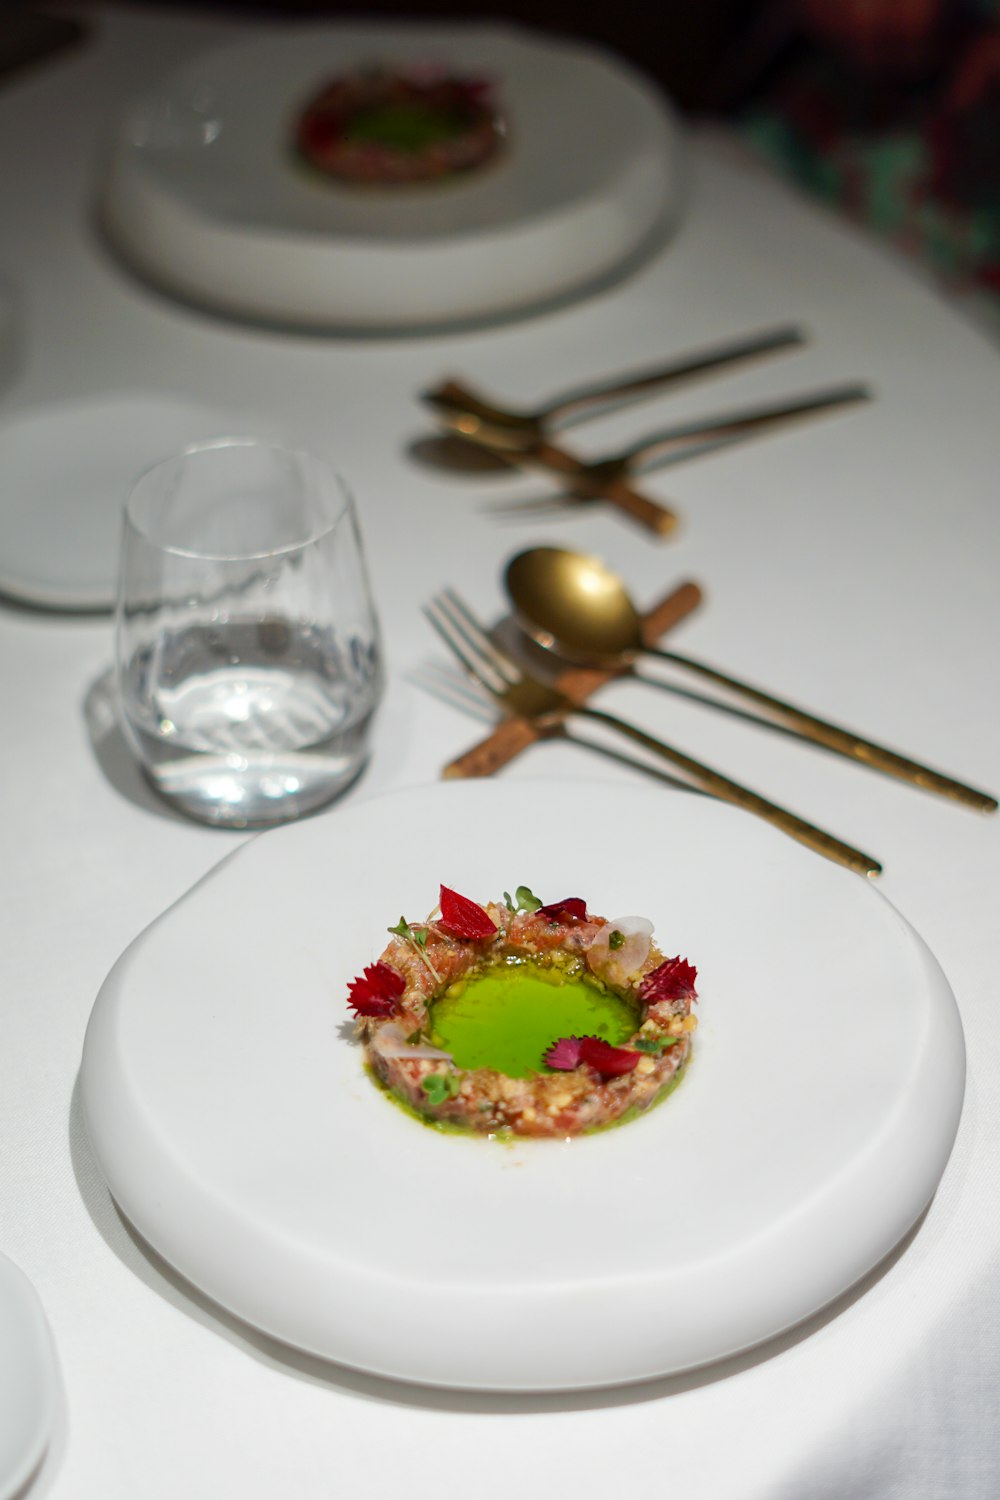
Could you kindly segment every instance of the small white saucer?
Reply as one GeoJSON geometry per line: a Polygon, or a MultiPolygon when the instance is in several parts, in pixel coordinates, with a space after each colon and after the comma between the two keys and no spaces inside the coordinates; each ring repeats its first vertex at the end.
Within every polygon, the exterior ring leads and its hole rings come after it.
{"type": "Polygon", "coordinates": [[[0,1500],[10,1500],[20,1492],[42,1460],[51,1434],[57,1384],[54,1349],[42,1306],[30,1282],[15,1264],[0,1253],[0,1500]]]}
{"type": "Polygon", "coordinates": [[[0,595],[49,610],[108,611],[114,608],[121,516],[131,487],[139,472],[191,444],[222,435],[233,428],[232,418],[171,396],[114,394],[99,398],[42,407],[19,413],[0,424],[0,595]]]}

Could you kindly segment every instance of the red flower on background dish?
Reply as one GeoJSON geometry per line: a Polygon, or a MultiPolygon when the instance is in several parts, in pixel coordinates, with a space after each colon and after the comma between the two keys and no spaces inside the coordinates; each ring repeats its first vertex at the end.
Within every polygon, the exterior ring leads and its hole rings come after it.
{"type": "Polygon", "coordinates": [[[307,102],[295,121],[294,138],[298,156],[326,177],[352,185],[379,188],[396,188],[460,176],[482,167],[501,149],[507,134],[506,122],[488,78],[459,76],[434,67],[396,69],[380,65],[328,79],[307,102]]]}

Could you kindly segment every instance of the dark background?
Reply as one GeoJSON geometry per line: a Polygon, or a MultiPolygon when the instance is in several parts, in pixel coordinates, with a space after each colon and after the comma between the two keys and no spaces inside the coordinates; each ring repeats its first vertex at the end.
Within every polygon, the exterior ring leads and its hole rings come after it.
{"type": "MultiPolygon", "coordinates": [[[[595,4],[570,0],[496,0],[473,4],[468,0],[360,0],[345,3],[334,0],[208,0],[180,5],[164,0],[127,0],[131,5],[183,12],[215,13],[253,19],[308,19],[367,20],[393,18],[409,20],[477,20],[515,23],[592,42],[612,49],[661,83],[682,109],[699,110],[712,104],[719,78],[730,70],[730,60],[742,54],[744,38],[753,31],[753,17],[759,7],[745,0],[604,0],[595,4]]],[[[3,26],[4,0],[0,0],[0,30],[3,26]]]]}

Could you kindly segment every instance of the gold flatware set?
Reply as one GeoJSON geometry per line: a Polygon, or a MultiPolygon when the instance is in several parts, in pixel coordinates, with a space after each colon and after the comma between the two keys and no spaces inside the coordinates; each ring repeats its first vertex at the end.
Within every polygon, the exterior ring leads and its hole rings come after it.
{"type": "MultiPolygon", "coordinates": [[[[752,813],[826,857],[868,877],[881,873],[880,861],[636,725],[591,703],[592,694],[609,682],[634,671],[636,661],[647,654],[753,704],[767,723],[866,766],[979,811],[996,812],[997,798],[781,698],[718,667],[660,645],[661,636],[702,601],[698,584],[682,584],[645,615],[637,610],[620,579],[599,560],[565,549],[543,546],[521,552],[509,561],[504,575],[514,622],[534,645],[545,649],[560,669],[555,677],[537,675],[504,649],[453,590],[445,588],[426,607],[428,619],[471,680],[502,710],[501,722],[489,737],[445,767],[445,776],[489,775],[536,740],[563,735],[574,718],[594,721],[632,741],[678,770],[689,784],[752,813]]],[[[676,513],[634,488],[634,478],[657,463],[670,462],[871,398],[869,387],[858,381],[677,425],[647,436],[613,457],[583,461],[553,439],[560,429],[653,392],[802,344],[804,335],[792,325],[678,358],[669,364],[571,391],[530,412],[501,408],[458,381],[450,380],[423,396],[444,426],[520,467],[556,475],[564,488],[556,503],[571,504],[606,499],[658,536],[670,534],[677,522],[676,513]]],[[[553,502],[516,500],[501,508],[531,512],[553,502]]]]}
{"type": "Polygon", "coordinates": [[[444,425],[463,436],[514,454],[533,450],[561,428],[575,424],[585,416],[602,414],[628,402],[732,368],[746,361],[803,346],[806,334],[796,325],[786,325],[681,356],[666,363],[563,392],[530,412],[498,405],[461,382],[451,379],[424,393],[423,398],[444,425]]]}
{"type": "Polygon", "coordinates": [[[800,735],[849,758],[940,795],[984,811],[996,810],[997,799],[835,724],[696,658],[644,642],[640,617],[619,578],[598,559],[562,549],[536,548],[517,555],[506,568],[506,584],[517,621],[539,645],[573,661],[629,668],[639,654],[653,655],[751,702],[800,735]]]}
{"type": "Polygon", "coordinates": [[[740,364],[802,346],[806,335],[791,325],[685,356],[668,364],[569,392],[529,412],[500,407],[461,382],[448,380],[422,396],[442,426],[513,467],[547,475],[559,483],[559,493],[537,500],[499,502],[489,508],[498,513],[525,514],[596,501],[608,502],[654,534],[665,538],[675,530],[679,519],[675,511],[636,488],[635,478],[665,463],[675,463],[784,426],[871,399],[869,386],[853,381],[761,405],[726,411],[647,435],[621,451],[591,461],[580,458],[556,440],[560,429],[588,417],[605,414],[641,397],[703,377],[721,374],[740,364]]]}
{"type": "Polygon", "coordinates": [[[448,589],[435,597],[427,608],[428,618],[468,673],[511,716],[529,721],[543,738],[561,732],[566,720],[574,715],[600,722],[669,762],[705,790],[759,816],[820,853],[862,874],[878,875],[882,866],[874,859],[623,718],[593,706],[590,702],[577,702],[523,669],[508,653],[500,649],[455,593],[448,589]]]}
{"type": "MultiPolygon", "coordinates": [[[[542,737],[537,726],[522,717],[503,716],[486,737],[456,757],[443,768],[444,779],[490,776],[496,773],[542,737]]],[[[640,617],[643,640],[654,645],[682,621],[698,609],[703,601],[702,590],[695,582],[688,580],[677,585],[640,617]]],[[[622,674],[619,668],[563,666],[554,677],[553,684],[566,697],[575,702],[584,702],[600,689],[622,674]]]]}
{"type": "Polygon", "coordinates": [[[561,493],[551,499],[500,502],[490,508],[499,513],[538,512],[581,501],[607,500],[662,537],[673,531],[680,520],[674,511],[635,490],[633,478],[668,462],[675,462],[825,412],[872,399],[870,389],[858,383],[850,383],[777,403],[728,412],[649,435],[617,453],[589,461],[578,459],[562,447],[546,440],[519,454],[520,467],[549,474],[560,481],[561,493]]]}

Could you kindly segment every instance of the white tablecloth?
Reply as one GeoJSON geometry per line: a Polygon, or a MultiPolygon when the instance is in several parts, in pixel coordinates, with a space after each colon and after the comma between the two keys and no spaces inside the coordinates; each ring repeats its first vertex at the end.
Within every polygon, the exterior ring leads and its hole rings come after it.
{"type": "MultiPolygon", "coordinates": [[[[427,692],[418,676],[441,653],[419,609],[432,589],[454,580],[494,618],[503,612],[502,561],[531,540],[561,542],[603,554],[647,601],[686,576],[703,582],[708,604],[676,636],[682,645],[985,787],[1000,784],[1000,505],[1000,377],[994,345],[900,261],[759,173],[726,136],[696,132],[689,144],[690,200],[672,243],[623,284],[541,317],[433,338],[340,340],[247,329],[172,303],[129,277],[100,242],[90,217],[103,140],[129,94],[196,49],[229,34],[224,24],[153,11],[108,13],[88,47],[8,81],[0,91],[0,275],[20,327],[19,365],[0,393],[0,420],[56,401],[143,390],[216,405],[331,458],[356,489],[392,672],[370,769],[351,799],[430,781],[483,727],[427,692]],[[527,402],[578,379],[791,318],[813,331],[808,348],[580,430],[577,446],[594,452],[672,418],[858,376],[878,391],[870,406],[662,473],[649,487],[677,504],[687,522],[676,542],[655,545],[605,510],[504,527],[481,512],[480,499],[539,492],[539,481],[445,479],[417,462],[410,447],[428,428],[415,393],[450,372],[527,402]]],[[[1000,1492],[1000,1212],[996,1165],[1000,1131],[1000,824],[706,710],[623,684],[607,700],[882,858],[882,889],[935,951],[958,997],[970,1058],[965,1111],[952,1159],[928,1212],[891,1260],[825,1315],[759,1351],[697,1374],[607,1393],[503,1398],[405,1388],[289,1354],[209,1306],[128,1231],[105,1190],[81,1127],[77,1080],[83,1034],[98,986],[125,945],[244,836],[204,830],[168,813],[144,787],[121,744],[108,701],[111,621],[0,607],[0,928],[0,1248],[27,1272],[42,1299],[57,1348],[63,1396],[49,1451],[30,1496],[98,1500],[474,1494],[484,1500],[525,1492],[593,1497],[640,1488],[714,1500],[800,1500],[802,1496],[985,1500],[1000,1492]]],[[[504,776],[635,778],[577,745],[548,743],[521,757],[504,776]]]]}

